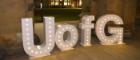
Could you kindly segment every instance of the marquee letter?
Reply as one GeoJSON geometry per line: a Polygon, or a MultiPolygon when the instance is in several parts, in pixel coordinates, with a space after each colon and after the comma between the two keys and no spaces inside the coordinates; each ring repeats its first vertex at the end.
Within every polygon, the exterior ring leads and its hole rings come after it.
{"type": "Polygon", "coordinates": [[[54,46],[54,32],[55,28],[54,25],[55,27],[54,21],[54,17],[46,17],[44,18],[45,20],[45,42],[46,40],[45,44],[39,45],[34,45],[34,38],[33,33],[34,35],[33,28],[33,23],[32,18],[23,18],[22,21],[22,32],[23,46],[25,51],[29,56],[36,57],[40,57],[50,55],[50,53],[52,50],[54,46]]]}
{"type": "Polygon", "coordinates": [[[118,16],[113,14],[107,14],[109,15],[105,15],[98,19],[96,25],[96,33],[98,37],[101,42],[102,45],[110,45],[119,44],[123,44],[123,28],[121,27],[110,27],[109,26],[108,31],[111,35],[112,36],[106,36],[104,29],[105,29],[105,24],[106,26],[107,22],[112,21],[116,24],[119,25],[123,24],[123,23],[122,19],[118,16]]]}
{"type": "Polygon", "coordinates": [[[89,15],[82,17],[82,23],[80,23],[81,33],[81,38],[82,42],[81,40],[81,45],[86,46],[91,46],[91,29],[94,28],[94,24],[90,22],[94,21],[94,16],[87,16],[89,15]]]}
{"type": "Polygon", "coordinates": [[[66,24],[68,25],[59,25],[58,29],[56,31],[55,40],[58,47],[61,51],[63,51],[73,49],[72,46],[73,48],[74,44],[75,46],[78,40],[78,32],[76,28],[77,27],[72,26],[74,25],[70,25],[66,24]],[[65,33],[68,32],[68,34],[66,35],[68,35],[65,41],[64,38],[64,33],[65,33]]]}

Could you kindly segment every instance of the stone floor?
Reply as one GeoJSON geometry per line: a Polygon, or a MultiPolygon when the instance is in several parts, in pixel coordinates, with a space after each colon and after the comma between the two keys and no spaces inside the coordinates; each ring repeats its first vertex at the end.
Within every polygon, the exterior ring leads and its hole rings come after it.
{"type": "Polygon", "coordinates": [[[75,48],[75,49],[67,51],[62,52],[61,53],[59,49],[55,48],[53,52],[52,52],[50,56],[48,56],[37,58],[32,58],[32,59],[28,56],[26,54],[18,55],[19,54],[11,56],[10,56],[5,59],[8,60],[140,60],[140,36],[139,38],[140,32],[140,28],[136,28],[138,29],[136,30],[134,36],[133,34],[133,38],[127,38],[123,39],[126,41],[126,44],[122,45],[106,46],[105,46],[98,44],[94,44],[93,42],[93,46],[87,47],[85,47],[77,45],[75,48]]]}

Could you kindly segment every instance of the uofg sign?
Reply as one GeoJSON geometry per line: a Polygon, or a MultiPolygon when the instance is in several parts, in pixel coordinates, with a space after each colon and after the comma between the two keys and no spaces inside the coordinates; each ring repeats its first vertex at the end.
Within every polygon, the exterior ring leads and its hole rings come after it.
{"type": "MultiPolygon", "coordinates": [[[[45,44],[37,45],[34,44],[34,40],[33,23],[32,18],[23,18],[22,21],[22,37],[24,49],[25,51],[29,56],[36,57],[48,56],[53,49],[55,45],[56,44],[61,51],[69,50],[73,49],[73,48],[76,44],[78,40],[78,31],[76,27],[72,25],[68,24],[57,25],[56,27],[55,22],[55,18],[53,17],[44,17],[44,21],[45,37],[45,44]],[[69,34],[67,34],[68,36],[65,41],[64,39],[64,35],[67,31],[69,34]]],[[[118,25],[122,25],[123,23],[122,18],[116,15],[112,14],[107,14],[105,15],[104,15],[97,20],[96,24],[95,24],[91,22],[95,20],[95,17],[91,15],[87,15],[82,17],[81,22],[79,25],[79,26],[81,30],[81,45],[84,46],[91,46],[91,29],[95,28],[96,34],[99,39],[101,44],[104,45],[110,45],[123,44],[123,27],[108,27],[108,32],[112,35],[107,36],[105,32],[105,27],[107,23],[111,21],[115,23],[114,24],[118,25]]]]}

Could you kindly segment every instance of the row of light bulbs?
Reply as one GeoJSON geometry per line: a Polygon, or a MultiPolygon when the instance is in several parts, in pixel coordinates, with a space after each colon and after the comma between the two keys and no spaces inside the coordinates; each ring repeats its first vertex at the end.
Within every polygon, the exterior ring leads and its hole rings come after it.
{"type": "MultiPolygon", "coordinates": [[[[22,21],[22,36],[24,49],[25,51],[29,56],[38,57],[50,55],[50,53],[53,49],[55,45],[56,42],[56,44],[61,51],[63,51],[73,49],[73,48],[76,44],[78,40],[78,31],[76,27],[72,25],[68,24],[59,25],[57,26],[57,30],[55,30],[55,20],[54,22],[55,18],[53,17],[44,17],[45,36],[45,40],[46,44],[45,45],[41,44],[43,45],[34,45],[34,38],[33,33],[34,35],[33,28],[33,23],[32,18],[23,18],[22,21]],[[67,40],[64,40],[64,36],[63,35],[67,32],[70,34],[66,34],[69,36],[65,39],[67,40]]],[[[123,24],[123,23],[122,19],[118,16],[113,14],[108,14],[106,15],[105,15],[101,17],[97,20],[97,22],[95,26],[96,29],[95,29],[97,36],[101,42],[102,45],[108,45],[123,44],[123,28],[121,27],[109,27],[108,29],[109,33],[113,34],[110,36],[106,36],[106,34],[104,32],[105,24],[106,26],[107,22],[112,21],[117,25],[123,24]]],[[[93,23],[90,23],[95,20],[95,17],[91,15],[87,15],[82,17],[81,22],[79,25],[79,26],[81,29],[81,45],[84,46],[91,46],[91,29],[95,28],[93,23]]]]}

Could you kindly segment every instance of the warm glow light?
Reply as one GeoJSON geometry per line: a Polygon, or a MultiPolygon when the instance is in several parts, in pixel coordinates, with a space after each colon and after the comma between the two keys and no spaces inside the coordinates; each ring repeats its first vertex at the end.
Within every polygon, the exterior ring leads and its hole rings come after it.
{"type": "Polygon", "coordinates": [[[96,25],[96,33],[98,37],[101,42],[102,45],[110,45],[119,44],[123,44],[123,28],[121,27],[110,27],[108,28],[108,32],[112,34],[111,36],[106,36],[104,29],[105,29],[105,25],[110,21],[114,22],[116,25],[120,25],[124,23],[123,22],[122,20],[119,16],[112,14],[107,14],[109,15],[105,15],[98,19],[96,25]]]}
{"type": "Polygon", "coordinates": [[[59,5],[59,2],[57,1],[56,0],[55,5],[59,5]]]}
{"type": "Polygon", "coordinates": [[[67,2],[64,2],[64,5],[67,6],[67,2]]]}
{"type": "Polygon", "coordinates": [[[82,6],[82,0],[79,0],[79,6],[82,6]]]}

